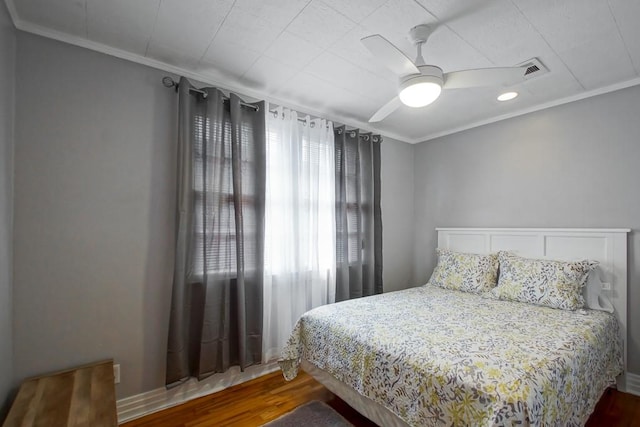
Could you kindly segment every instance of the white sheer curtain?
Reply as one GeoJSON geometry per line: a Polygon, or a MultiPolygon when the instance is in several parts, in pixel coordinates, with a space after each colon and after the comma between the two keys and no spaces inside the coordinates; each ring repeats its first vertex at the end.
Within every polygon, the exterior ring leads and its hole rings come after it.
{"type": "Polygon", "coordinates": [[[266,184],[265,238],[263,345],[263,363],[278,358],[296,321],[306,310],[335,301],[335,160],[333,123],[325,120],[298,116],[296,112],[280,107],[275,114],[267,111],[266,184]]]}

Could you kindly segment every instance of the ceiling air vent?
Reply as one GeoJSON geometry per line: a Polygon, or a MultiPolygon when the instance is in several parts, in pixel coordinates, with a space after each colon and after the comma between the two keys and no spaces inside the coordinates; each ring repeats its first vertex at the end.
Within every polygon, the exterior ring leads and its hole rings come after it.
{"type": "Polygon", "coordinates": [[[531,79],[548,73],[549,71],[547,67],[537,58],[532,59],[524,62],[517,66],[526,68],[525,74],[524,76],[525,80],[531,79]]]}

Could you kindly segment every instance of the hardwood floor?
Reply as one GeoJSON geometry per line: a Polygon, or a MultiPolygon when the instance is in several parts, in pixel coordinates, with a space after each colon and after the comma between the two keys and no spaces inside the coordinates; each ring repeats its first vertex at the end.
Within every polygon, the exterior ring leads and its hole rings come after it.
{"type": "Polygon", "coordinates": [[[619,392],[613,389],[609,389],[603,395],[586,425],[587,427],[612,426],[640,426],[640,396],[633,395],[619,392]]]}
{"type": "MultiPolygon", "coordinates": [[[[158,427],[259,426],[280,416],[307,402],[314,400],[325,401],[344,417],[357,427],[372,427],[376,425],[358,413],[307,374],[302,372],[294,381],[286,382],[279,371],[231,388],[144,417],[124,424],[125,427],[158,427]]],[[[640,397],[622,393],[609,389],[603,396],[587,424],[588,427],[640,426],[640,397]]]]}

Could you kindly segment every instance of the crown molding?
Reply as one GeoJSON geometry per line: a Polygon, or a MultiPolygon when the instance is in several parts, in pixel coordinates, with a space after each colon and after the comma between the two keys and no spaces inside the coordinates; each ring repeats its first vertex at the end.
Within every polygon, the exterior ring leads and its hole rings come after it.
{"type": "Polygon", "coordinates": [[[602,87],[501,115],[474,122],[447,130],[430,134],[423,137],[411,138],[387,131],[382,131],[373,127],[369,123],[353,118],[346,120],[329,111],[325,111],[300,105],[294,100],[274,97],[268,93],[253,89],[236,82],[231,81],[223,76],[215,77],[176,66],[160,61],[76,36],[54,30],[29,22],[20,19],[13,0],[5,0],[10,15],[16,28],[22,31],[34,34],[98,52],[180,76],[242,94],[246,96],[280,105],[351,127],[359,128],[368,132],[379,133],[386,137],[410,144],[416,144],[431,141],[438,138],[542,110],[574,102],[630,87],[640,85],[640,76],[626,81],[602,87]]]}
{"type": "Polygon", "coordinates": [[[13,0],[5,0],[5,2],[7,9],[15,27],[19,29],[18,24],[21,21],[18,16],[16,8],[13,0]]]}
{"type": "MultiPolygon", "coordinates": [[[[462,126],[445,131],[431,134],[427,136],[419,142],[425,142],[456,133],[493,123],[543,110],[562,105],[597,96],[627,88],[640,85],[640,76],[629,80],[583,92],[563,98],[540,104],[513,112],[505,114],[484,120],[478,121],[462,126]]],[[[417,141],[407,141],[410,143],[417,143],[417,141]]]]}
{"type": "Polygon", "coordinates": [[[5,0],[10,15],[16,28],[22,31],[91,50],[170,73],[175,77],[182,76],[198,82],[219,87],[225,90],[235,92],[259,100],[264,100],[270,103],[285,106],[307,114],[323,118],[350,127],[358,128],[368,132],[381,134],[385,137],[391,138],[402,142],[411,143],[405,136],[373,128],[370,124],[353,118],[346,120],[329,111],[325,111],[298,104],[295,100],[275,97],[265,92],[259,91],[230,80],[222,76],[213,77],[210,75],[179,67],[147,57],[110,46],[48,28],[29,22],[20,19],[13,0],[5,0]]]}

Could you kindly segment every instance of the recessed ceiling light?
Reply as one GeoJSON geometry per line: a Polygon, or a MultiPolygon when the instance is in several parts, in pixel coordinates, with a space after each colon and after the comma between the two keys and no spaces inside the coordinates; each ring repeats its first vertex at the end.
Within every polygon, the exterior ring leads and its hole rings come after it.
{"type": "Polygon", "coordinates": [[[506,101],[511,100],[517,97],[519,93],[515,92],[506,92],[501,94],[497,97],[498,102],[499,101],[506,101]]]}

